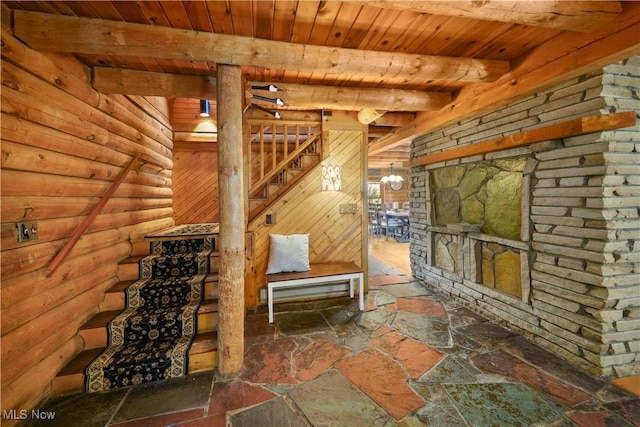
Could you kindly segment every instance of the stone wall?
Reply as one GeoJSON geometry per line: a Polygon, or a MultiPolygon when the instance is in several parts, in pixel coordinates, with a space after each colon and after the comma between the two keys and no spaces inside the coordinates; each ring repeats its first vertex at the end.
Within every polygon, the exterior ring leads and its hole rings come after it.
{"type": "MultiPolygon", "coordinates": [[[[414,276],[436,286],[477,311],[511,328],[568,360],[601,376],[622,376],[640,372],[640,169],[640,133],[636,127],[540,142],[524,147],[412,168],[410,180],[411,216],[411,263],[414,276]],[[453,167],[468,171],[510,159],[524,162],[521,179],[520,230],[507,236],[492,231],[482,223],[474,221],[459,208],[459,221],[442,220],[442,186],[437,181],[442,172],[453,167]]],[[[412,158],[578,118],[629,110],[640,112],[640,55],[522,100],[492,113],[462,122],[415,139],[412,144],[412,158]]],[[[458,195],[467,191],[458,184],[458,195]]],[[[487,216],[487,201],[482,215],[487,216]]]]}

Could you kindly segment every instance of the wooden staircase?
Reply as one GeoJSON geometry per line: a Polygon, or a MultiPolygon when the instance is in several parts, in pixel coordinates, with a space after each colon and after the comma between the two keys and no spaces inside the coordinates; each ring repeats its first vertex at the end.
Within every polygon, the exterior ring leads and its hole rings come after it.
{"type": "Polygon", "coordinates": [[[261,122],[252,124],[252,130],[253,138],[249,157],[249,161],[252,166],[252,177],[249,192],[249,219],[252,220],[268,210],[271,205],[285,194],[309,171],[323,160],[322,151],[321,128],[320,123],[313,122],[289,123],[279,124],[261,122]]]}
{"type": "MultiPolygon", "coordinates": [[[[131,256],[120,263],[118,269],[119,282],[106,291],[104,300],[99,307],[99,312],[82,326],[78,333],[83,339],[85,344],[82,352],[58,373],[53,381],[52,388],[53,394],[60,394],[83,391],[85,378],[84,370],[102,350],[106,348],[108,339],[107,326],[108,322],[121,312],[125,306],[125,288],[137,280],[139,273],[139,261],[149,253],[149,241],[140,240],[133,243],[131,256]]],[[[214,251],[210,257],[211,272],[204,282],[204,299],[198,311],[197,318],[197,333],[189,352],[189,373],[204,371],[214,369],[217,363],[218,290],[218,252],[214,251]]]]}

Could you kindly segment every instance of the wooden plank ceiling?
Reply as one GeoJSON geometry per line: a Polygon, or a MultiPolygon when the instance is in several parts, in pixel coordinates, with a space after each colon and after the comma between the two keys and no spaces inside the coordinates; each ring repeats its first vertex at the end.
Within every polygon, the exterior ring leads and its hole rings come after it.
{"type": "MultiPolygon", "coordinates": [[[[305,112],[317,115],[323,108],[359,112],[363,120],[370,121],[370,167],[385,167],[408,160],[410,137],[425,129],[425,125],[416,126],[416,118],[452,109],[467,85],[476,88],[502,79],[533,52],[537,55],[555,54],[539,48],[566,34],[576,37],[600,33],[618,19],[631,2],[571,1],[396,1],[270,0],[230,1],[6,1],[2,4],[13,11],[13,33],[35,49],[74,54],[93,70],[94,86],[101,92],[165,96],[175,100],[176,110],[184,106],[193,110],[194,100],[206,98],[215,103],[216,63],[240,64],[247,83],[247,105],[255,104],[281,113],[284,118],[305,112]],[[250,88],[275,84],[282,92],[272,92],[250,88]],[[288,105],[277,105],[256,97],[280,98],[288,105]]],[[[177,112],[174,118],[177,131],[183,131],[185,118],[195,115],[195,111],[177,112]]]]}

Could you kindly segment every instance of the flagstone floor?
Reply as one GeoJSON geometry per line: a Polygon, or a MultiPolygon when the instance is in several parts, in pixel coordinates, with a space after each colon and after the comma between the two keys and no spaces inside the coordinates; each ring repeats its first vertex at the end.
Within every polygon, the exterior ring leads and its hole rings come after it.
{"type": "Polygon", "coordinates": [[[489,321],[417,282],[407,275],[371,258],[366,310],[359,313],[356,300],[340,298],[318,302],[277,304],[274,324],[268,324],[266,310],[259,310],[246,316],[245,369],[235,378],[221,378],[213,371],[161,383],[141,385],[102,394],[68,396],[52,400],[42,410],[55,412],[55,420],[26,423],[30,425],[63,426],[230,426],[238,427],[283,426],[519,426],[640,426],[640,399],[573,367],[521,337],[489,321]]]}

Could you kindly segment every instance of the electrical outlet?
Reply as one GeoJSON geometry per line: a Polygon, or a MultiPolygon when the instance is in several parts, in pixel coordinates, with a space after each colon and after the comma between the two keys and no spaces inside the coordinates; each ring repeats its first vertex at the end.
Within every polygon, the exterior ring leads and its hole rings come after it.
{"type": "Polygon", "coordinates": [[[29,222],[21,222],[16,224],[17,232],[17,238],[18,242],[23,242],[32,240],[36,240],[38,237],[38,229],[36,220],[29,222]]]}

